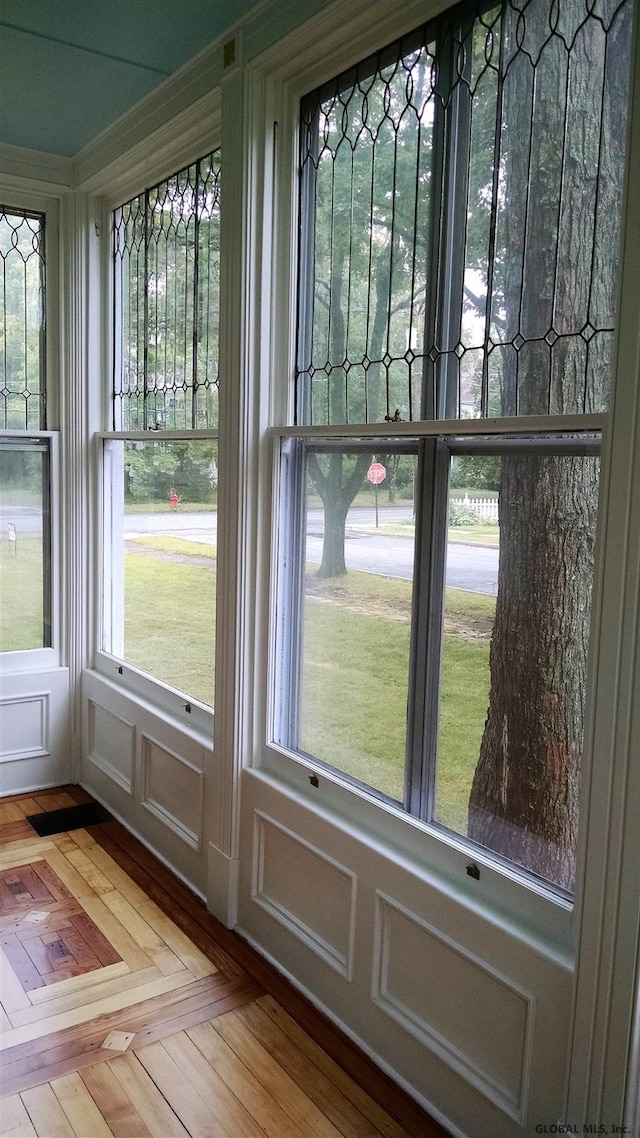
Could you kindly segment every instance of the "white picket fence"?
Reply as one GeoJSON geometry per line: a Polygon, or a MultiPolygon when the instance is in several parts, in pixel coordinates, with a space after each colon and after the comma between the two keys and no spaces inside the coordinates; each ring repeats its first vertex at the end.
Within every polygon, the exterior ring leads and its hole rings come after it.
{"type": "Polygon", "coordinates": [[[462,499],[457,499],[458,503],[462,505],[479,517],[483,519],[498,520],[498,498],[472,498],[467,495],[462,499]]]}

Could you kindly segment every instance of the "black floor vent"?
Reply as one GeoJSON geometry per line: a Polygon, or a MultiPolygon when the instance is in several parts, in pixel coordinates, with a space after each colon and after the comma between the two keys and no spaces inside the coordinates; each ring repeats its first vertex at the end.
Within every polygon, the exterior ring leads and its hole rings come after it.
{"type": "Polygon", "coordinates": [[[39,836],[44,837],[93,825],[110,820],[110,816],[105,809],[95,802],[28,816],[26,820],[30,823],[39,836]]]}

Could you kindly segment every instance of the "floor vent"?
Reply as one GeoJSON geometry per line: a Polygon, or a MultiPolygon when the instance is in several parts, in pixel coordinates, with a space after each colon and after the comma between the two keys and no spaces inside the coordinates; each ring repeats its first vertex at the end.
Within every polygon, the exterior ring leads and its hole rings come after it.
{"type": "Polygon", "coordinates": [[[27,820],[39,836],[44,837],[93,825],[110,820],[110,816],[105,809],[96,803],[89,803],[28,816],[27,820]]]}

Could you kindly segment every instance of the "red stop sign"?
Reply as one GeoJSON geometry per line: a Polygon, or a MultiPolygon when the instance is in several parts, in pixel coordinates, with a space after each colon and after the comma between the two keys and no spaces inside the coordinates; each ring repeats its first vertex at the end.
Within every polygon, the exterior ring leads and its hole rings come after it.
{"type": "Polygon", "coordinates": [[[386,469],[380,462],[374,462],[369,466],[367,473],[367,478],[369,482],[375,485],[382,483],[386,476],[386,469]]]}

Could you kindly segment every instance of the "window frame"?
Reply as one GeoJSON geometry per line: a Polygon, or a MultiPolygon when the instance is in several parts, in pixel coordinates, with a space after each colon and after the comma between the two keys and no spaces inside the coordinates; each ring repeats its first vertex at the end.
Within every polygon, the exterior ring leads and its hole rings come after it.
{"type": "MultiPolygon", "coordinates": [[[[364,13],[356,0],[347,0],[339,28],[329,12],[318,13],[301,29],[289,34],[286,43],[269,48],[247,66],[249,204],[258,220],[252,235],[249,274],[260,303],[250,325],[250,337],[261,344],[260,353],[252,358],[248,376],[261,397],[254,424],[259,431],[263,468],[252,509],[261,558],[250,583],[258,590],[257,620],[253,623],[250,652],[265,661],[254,681],[254,704],[260,728],[253,737],[248,759],[261,779],[291,796],[298,806],[338,823],[368,848],[388,851],[410,871],[425,875],[432,884],[505,930],[552,954],[562,967],[571,968],[575,944],[574,904],[579,915],[582,898],[579,888],[573,903],[531,880],[523,890],[521,877],[478,852],[475,860],[482,870],[481,884],[465,875],[466,856],[446,833],[434,837],[409,815],[400,815],[328,771],[317,782],[315,768],[272,742],[270,727],[274,718],[272,677],[277,666],[274,643],[274,620],[278,601],[274,570],[280,551],[278,534],[282,503],[277,499],[280,437],[314,435],[317,428],[294,428],[293,374],[296,363],[296,305],[299,232],[298,175],[300,101],[305,94],[443,11],[437,0],[409,0],[391,11],[386,0],[372,0],[364,13]]],[[[597,670],[593,649],[599,632],[600,596],[604,559],[601,546],[594,579],[595,623],[588,665],[589,680],[581,802],[584,825],[578,845],[582,864],[578,880],[583,883],[588,794],[594,759],[593,708],[597,670]]],[[[527,417],[528,430],[581,429],[602,431],[604,471],[609,470],[609,414],[558,419],[527,417]]],[[[485,420],[479,424],[482,433],[522,429],[522,420],[485,420]]],[[[415,433],[416,423],[389,425],[384,434],[415,433]]],[[[607,510],[607,483],[600,494],[598,526],[607,510]]],[[[341,430],[345,437],[375,434],[369,427],[341,430]]],[[[469,419],[465,424],[471,435],[479,426],[469,419]]],[[[438,422],[437,431],[446,430],[445,420],[438,422]]]]}
{"type": "Polygon", "coordinates": [[[455,453],[600,456],[605,415],[538,417],[534,433],[528,420],[436,420],[365,427],[273,428],[276,480],[274,619],[272,629],[272,658],[267,746],[305,769],[321,775],[422,827],[428,837],[457,847],[465,856],[484,861],[529,889],[546,891],[549,897],[572,904],[574,895],[439,822],[434,816],[437,763],[447,538],[446,515],[448,504],[450,459],[455,453]],[[338,767],[304,750],[298,742],[302,685],[305,540],[307,454],[334,449],[407,453],[410,446],[418,461],[412,605],[408,662],[408,702],[405,744],[405,798],[402,804],[338,767]]]}
{"type": "Polygon", "coordinates": [[[62,560],[65,543],[60,503],[61,485],[61,449],[60,422],[62,414],[60,384],[61,319],[60,298],[60,204],[59,199],[21,188],[20,184],[13,185],[11,178],[0,179],[0,195],[7,210],[43,215],[44,221],[45,298],[44,303],[44,367],[46,398],[46,428],[27,430],[0,429],[0,439],[32,440],[45,443],[48,448],[49,483],[48,494],[49,561],[47,570],[49,581],[50,645],[38,648],[3,652],[0,645],[0,674],[40,671],[61,666],[64,657],[62,611],[63,591],[62,560]]]}
{"type": "MultiPolygon", "coordinates": [[[[133,157],[127,152],[122,155],[102,193],[94,198],[96,213],[96,234],[99,240],[99,267],[96,294],[99,304],[97,325],[102,346],[102,354],[94,388],[99,414],[93,418],[97,567],[94,614],[92,663],[97,673],[115,685],[123,694],[152,707],[205,745],[210,747],[215,717],[215,710],[106,651],[102,645],[105,616],[105,572],[108,561],[107,541],[111,534],[111,519],[106,517],[104,507],[107,485],[103,445],[110,440],[169,441],[207,439],[219,443],[223,428],[209,429],[122,431],[113,429],[113,379],[115,362],[116,296],[113,268],[113,213],[132,199],[221,147],[221,104],[219,91],[213,91],[202,103],[200,114],[195,122],[191,120],[187,130],[176,121],[163,130],[161,141],[151,135],[133,157]]],[[[216,641],[212,638],[212,657],[216,651],[216,641]]],[[[222,353],[222,320],[220,334],[220,357],[222,353]]]]}

